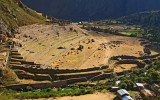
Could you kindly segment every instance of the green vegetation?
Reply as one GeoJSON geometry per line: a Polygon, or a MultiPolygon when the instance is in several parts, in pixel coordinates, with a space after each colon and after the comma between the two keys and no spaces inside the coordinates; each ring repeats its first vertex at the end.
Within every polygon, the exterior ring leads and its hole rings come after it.
{"type": "Polygon", "coordinates": [[[139,69],[135,69],[131,71],[133,72],[126,72],[123,74],[127,76],[125,76],[121,78],[120,77],[121,82],[120,84],[120,88],[124,88],[130,90],[132,90],[133,86],[133,84],[138,82],[139,83],[159,83],[160,81],[160,72],[159,74],[160,66],[160,60],[155,60],[157,61],[153,61],[150,65],[145,68],[139,69]]]}
{"type": "Polygon", "coordinates": [[[124,35],[120,33],[119,34],[118,30],[115,30],[111,28],[105,29],[104,29],[97,27],[93,27],[89,26],[86,28],[83,29],[92,30],[97,32],[101,32],[108,33],[118,35],[124,35]]]}
{"type": "Polygon", "coordinates": [[[138,34],[141,34],[143,38],[153,41],[160,41],[160,28],[159,30],[160,22],[160,11],[152,11],[148,12],[143,12],[134,14],[120,18],[117,20],[124,24],[134,25],[135,26],[136,24],[137,28],[140,28],[145,29],[138,34]]]}
{"type": "Polygon", "coordinates": [[[123,34],[124,35],[133,37],[137,36],[137,32],[135,31],[130,31],[128,32],[119,32],[119,34],[123,34]]]}
{"type": "Polygon", "coordinates": [[[135,31],[130,31],[126,33],[130,34],[137,34],[137,32],[135,31]]]}
{"type": "Polygon", "coordinates": [[[140,95],[140,92],[138,91],[128,91],[131,97],[135,100],[136,100],[136,95],[140,95]]]}
{"type": "Polygon", "coordinates": [[[32,98],[36,98],[34,99],[39,98],[43,98],[54,97],[61,96],[59,97],[66,96],[73,96],[73,95],[77,96],[86,94],[90,94],[94,93],[94,90],[90,87],[85,87],[87,88],[81,87],[67,87],[69,88],[60,89],[52,90],[51,88],[40,90],[41,91],[35,90],[27,92],[22,92],[18,94],[18,98],[25,99],[32,98]]]}
{"type": "MultiPolygon", "coordinates": [[[[121,80],[119,87],[125,89],[129,90],[129,91],[134,97],[135,93],[134,94],[132,90],[133,90],[133,84],[137,82],[150,84],[151,83],[159,83],[160,81],[160,71],[159,73],[160,67],[160,60],[152,60],[152,63],[148,66],[144,68],[139,69],[135,69],[130,72],[124,72],[124,75],[118,76],[115,74],[111,75],[110,77],[102,81],[104,82],[97,81],[96,85],[90,85],[86,83],[84,84],[74,84],[62,89],[63,88],[53,89],[49,88],[47,89],[37,90],[33,90],[33,88],[29,86],[26,88],[28,92],[21,92],[16,95],[16,98],[21,99],[30,99],[43,98],[54,97],[71,96],[76,96],[88,94],[91,94],[97,91],[100,92],[106,92],[106,91],[111,89],[111,87],[115,85],[116,80],[121,80]]],[[[138,93],[139,95],[139,92],[138,93]]]]}
{"type": "Polygon", "coordinates": [[[4,85],[14,84],[18,81],[16,81],[16,76],[10,68],[6,67],[4,71],[3,72],[3,76],[0,80],[0,83],[4,85]]]}
{"type": "Polygon", "coordinates": [[[26,6],[20,1],[18,0],[1,0],[0,3],[0,22],[1,22],[3,26],[0,28],[5,31],[10,30],[12,31],[10,32],[14,31],[15,28],[18,28],[18,26],[28,25],[29,24],[40,23],[44,23],[45,21],[44,22],[44,17],[38,15],[37,13],[26,6]],[[7,30],[6,29],[7,26],[7,30]]]}
{"type": "Polygon", "coordinates": [[[159,16],[160,18],[159,13],[160,11],[147,11],[145,12],[137,13],[129,15],[130,16],[125,16],[118,19],[118,21],[122,22],[122,23],[134,25],[139,26],[139,25],[142,26],[140,25],[147,26],[151,26],[160,25],[160,21],[159,16]]]}
{"type": "Polygon", "coordinates": [[[16,91],[4,89],[5,88],[0,88],[0,100],[11,100],[15,99],[16,95],[16,91]]]}
{"type": "Polygon", "coordinates": [[[150,49],[152,50],[160,53],[160,45],[150,45],[149,48],[150,49]]]}

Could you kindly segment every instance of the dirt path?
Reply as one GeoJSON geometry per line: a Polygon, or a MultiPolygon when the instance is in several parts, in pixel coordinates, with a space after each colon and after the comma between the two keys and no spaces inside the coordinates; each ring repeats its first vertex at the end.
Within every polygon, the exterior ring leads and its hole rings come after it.
{"type": "Polygon", "coordinates": [[[54,99],[55,98],[51,98],[45,99],[47,98],[41,99],[37,99],[40,100],[113,100],[115,97],[116,96],[111,93],[94,93],[96,94],[91,94],[79,96],[75,96],[71,97],[69,96],[56,98],[54,99]]]}

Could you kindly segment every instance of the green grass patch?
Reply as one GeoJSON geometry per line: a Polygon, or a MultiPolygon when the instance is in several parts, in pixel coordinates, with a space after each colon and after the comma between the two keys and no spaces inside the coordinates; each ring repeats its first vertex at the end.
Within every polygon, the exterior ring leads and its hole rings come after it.
{"type": "Polygon", "coordinates": [[[137,32],[135,31],[130,31],[126,33],[130,34],[137,34],[137,32]]]}
{"type": "Polygon", "coordinates": [[[4,89],[5,88],[1,88],[0,91],[0,100],[14,100],[16,96],[16,91],[4,89]]]}
{"type": "Polygon", "coordinates": [[[41,98],[56,97],[69,96],[73,96],[73,95],[77,96],[79,95],[90,94],[94,93],[94,90],[90,89],[85,89],[73,88],[69,88],[61,89],[53,90],[49,88],[50,89],[45,89],[38,91],[23,92],[18,94],[18,98],[24,99],[33,98],[41,98]]]}

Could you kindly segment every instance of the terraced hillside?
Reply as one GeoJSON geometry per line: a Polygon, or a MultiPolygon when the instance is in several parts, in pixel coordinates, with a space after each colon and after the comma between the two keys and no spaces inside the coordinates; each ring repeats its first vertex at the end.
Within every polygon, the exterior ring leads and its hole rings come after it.
{"type": "Polygon", "coordinates": [[[41,68],[41,65],[36,63],[32,62],[25,61],[21,55],[22,54],[19,54],[17,50],[13,49],[11,54],[12,56],[10,64],[10,68],[14,71],[17,76],[18,80],[16,81],[18,82],[17,85],[13,86],[14,87],[10,86],[7,88],[17,89],[22,88],[28,86],[28,84],[33,85],[33,88],[41,88],[52,87],[65,86],[68,84],[70,84],[78,82],[82,82],[91,81],[95,79],[97,75],[98,76],[109,76],[110,72],[104,72],[105,69],[107,69],[107,66],[101,67],[97,67],[85,69],[78,70],[68,69],[63,69],[59,70],[55,69],[47,69],[41,68]],[[42,84],[47,84],[43,87],[39,87],[39,85],[44,85],[42,84]],[[58,82],[59,84],[59,85],[57,84],[58,82]],[[39,84],[38,86],[36,85],[39,84]]]}
{"type": "MultiPolygon", "coordinates": [[[[64,26],[54,25],[43,25],[33,24],[35,25],[25,26],[20,28],[21,32],[21,34],[17,36],[15,40],[16,48],[18,51],[26,61],[33,62],[38,63],[36,64],[41,64],[42,68],[59,69],[82,69],[95,67],[99,67],[108,65],[109,61],[109,59],[113,56],[128,55],[132,56],[141,57],[140,52],[143,52],[144,46],[141,46],[141,42],[139,39],[131,37],[118,36],[109,34],[99,33],[98,34],[92,31],[88,32],[85,31],[79,28],[76,24],[72,24],[64,26]],[[117,52],[119,50],[122,52],[117,52]]],[[[153,55],[157,53],[153,52],[152,52],[153,55]]]]}
{"type": "Polygon", "coordinates": [[[17,35],[14,39],[14,48],[11,49],[11,56],[10,67],[16,75],[16,84],[8,86],[5,87],[17,90],[22,89],[20,88],[26,89],[28,85],[35,89],[43,88],[56,87],[63,87],[72,84],[80,82],[85,82],[89,83],[93,81],[104,79],[110,77],[114,73],[119,75],[123,74],[123,72],[131,70],[135,68],[144,68],[148,64],[151,59],[155,59],[159,57],[159,54],[153,51],[149,55],[145,51],[145,46],[143,43],[148,41],[139,38],[113,35],[108,33],[101,32],[89,31],[79,28],[77,24],[74,23],[69,25],[61,26],[57,24],[49,25],[37,24],[26,26],[20,28],[21,33],[17,35]]]}
{"type": "Polygon", "coordinates": [[[19,53],[23,56],[25,60],[29,61],[33,61],[36,63],[38,63],[44,65],[49,65],[60,57],[65,55],[70,49],[80,44],[80,42],[87,40],[89,37],[87,34],[82,31],[77,27],[70,25],[71,26],[66,26],[48,25],[33,25],[29,26],[21,27],[20,29],[22,33],[21,35],[16,38],[17,50],[18,48],[19,53]]]}

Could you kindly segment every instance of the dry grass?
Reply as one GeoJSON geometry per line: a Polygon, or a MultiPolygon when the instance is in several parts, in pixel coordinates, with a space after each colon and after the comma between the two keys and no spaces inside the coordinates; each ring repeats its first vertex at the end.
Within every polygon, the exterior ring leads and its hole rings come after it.
{"type": "MultiPolygon", "coordinates": [[[[99,67],[104,65],[108,65],[108,61],[110,57],[115,56],[123,55],[127,55],[139,57],[139,51],[143,51],[144,46],[141,46],[138,38],[130,37],[119,36],[103,33],[98,33],[98,34],[92,31],[90,32],[86,31],[91,35],[87,38],[83,33],[84,31],[74,24],[66,26],[50,25],[33,25],[21,27],[21,30],[22,34],[21,34],[19,39],[16,40],[21,43],[22,43],[23,47],[18,49],[24,58],[25,57],[27,61],[33,61],[37,63],[49,65],[51,65],[53,68],[58,67],[61,69],[82,69],[94,67],[99,67]],[[84,47],[82,51],[78,50],[77,49],[79,45],[83,45],[84,47]],[[33,39],[24,38],[23,35],[26,34],[33,38],[33,39]],[[77,33],[73,31],[69,31],[72,26],[77,32],[77,33]],[[116,44],[112,41],[121,41],[121,43],[120,44],[116,44]],[[56,36],[58,31],[60,33],[60,37],[59,38],[56,36]],[[59,47],[64,47],[67,49],[56,49],[59,47]],[[90,42],[91,38],[95,40],[95,42],[90,42]],[[75,50],[70,50],[71,48],[75,48],[75,50]],[[38,39],[34,41],[33,41],[36,37],[38,39]],[[35,53],[30,53],[30,51],[34,52],[35,53]],[[78,33],[79,35],[76,34],[78,33]]],[[[116,29],[124,28],[124,26],[115,26],[116,29]]]]}

